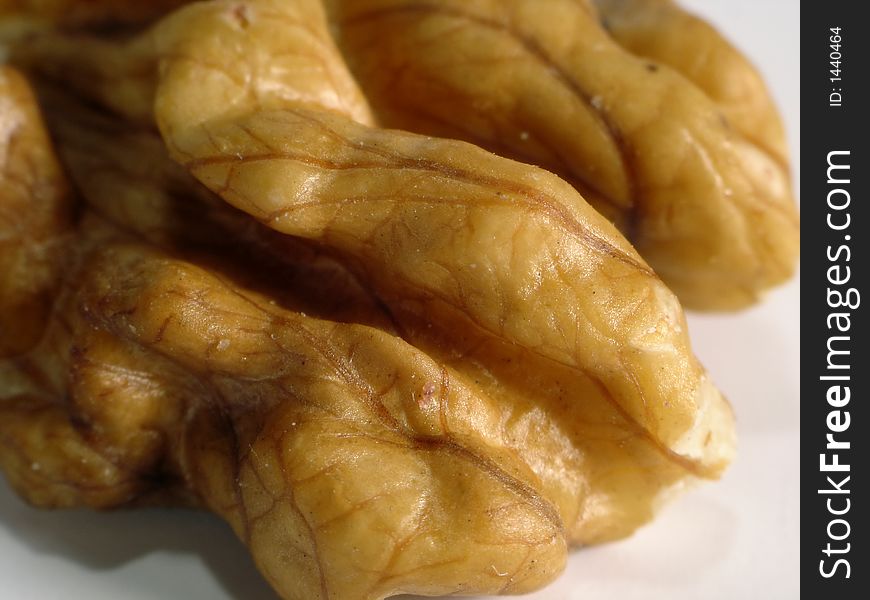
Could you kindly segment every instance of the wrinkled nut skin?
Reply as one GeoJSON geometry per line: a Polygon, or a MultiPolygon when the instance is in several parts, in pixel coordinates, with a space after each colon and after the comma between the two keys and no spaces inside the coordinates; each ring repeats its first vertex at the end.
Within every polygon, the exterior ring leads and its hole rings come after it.
{"type": "Polygon", "coordinates": [[[241,26],[227,28],[228,9],[210,5],[180,12],[150,38],[165,46],[155,104],[157,121],[172,155],[221,197],[278,231],[313,240],[344,257],[391,307],[396,318],[436,314],[453,323],[460,318],[470,322],[483,340],[500,339],[582,373],[600,388],[600,393],[645,434],[704,472],[715,473],[727,462],[727,445],[714,437],[702,446],[683,438],[696,425],[706,434],[726,404],[710,399],[703,370],[691,356],[682,316],[674,297],[612,227],[563,182],[546,172],[499,158],[467,144],[372,128],[355,120],[356,102],[339,115],[333,97],[351,79],[334,77],[308,81],[300,93],[295,79],[283,68],[262,69],[262,46],[268,45],[275,20],[287,26],[302,17],[308,27],[292,43],[285,34],[278,43],[296,48],[295,64],[306,72],[336,57],[321,16],[320,36],[311,35],[313,19],[296,5],[253,3],[241,26]],[[214,64],[195,60],[195,53],[176,50],[170,32],[179,31],[183,49],[194,43],[217,50],[218,64],[234,64],[236,78],[216,74],[214,64]],[[638,384],[643,375],[655,381],[654,390],[638,384]],[[601,287],[601,274],[615,281],[601,287]],[[326,98],[325,106],[316,106],[316,98],[326,98]],[[643,363],[653,354],[657,365],[643,363]],[[238,47],[252,50],[240,56],[238,47]]]}
{"type": "Polygon", "coordinates": [[[734,435],[731,410],[691,352],[684,318],[676,298],[618,231],[568,184],[546,171],[499,157],[467,143],[379,128],[333,42],[323,7],[315,1],[250,0],[201,3],[179,10],[129,42],[51,33],[16,50],[16,57],[39,74],[40,97],[57,149],[85,206],[46,333],[29,353],[0,363],[0,467],[20,494],[37,505],[111,507],[153,503],[206,507],[229,522],[277,593],[288,599],[374,600],[401,593],[433,595],[519,593],[542,587],[563,569],[567,548],[624,537],[649,520],[663,500],[696,479],[717,477],[733,457],[734,435]]]}
{"type": "Polygon", "coordinates": [[[673,0],[595,0],[604,27],[619,45],[635,55],[666,65],[676,70],[700,88],[719,107],[730,126],[734,127],[741,135],[787,168],[788,154],[783,124],[760,75],[742,54],[706,22],[683,10],[673,0]]]}
{"type": "Polygon", "coordinates": [[[68,189],[46,133],[39,118],[34,98],[22,76],[9,67],[0,66],[0,283],[0,358],[19,354],[34,346],[42,334],[63,264],[62,254],[72,216],[68,189]]]}
{"type": "Polygon", "coordinates": [[[39,381],[23,381],[25,391],[1,404],[0,439],[4,440],[3,466],[14,486],[33,502],[51,506],[122,504],[158,485],[182,479],[199,503],[226,518],[249,546],[265,576],[288,598],[379,598],[401,591],[445,593],[458,590],[519,592],[541,586],[562,569],[566,541],[561,519],[552,506],[527,482],[535,476],[495,443],[497,409],[447,370],[395,336],[364,326],[321,321],[272,306],[266,298],[232,287],[193,265],[162,256],[147,248],[102,236],[67,289],[70,309],[36,355],[41,366],[68,361],[72,405],[67,406],[39,381]],[[500,577],[489,568],[494,564],[512,576],[500,577]]]}
{"type": "MultiPolygon", "coordinates": [[[[757,302],[765,291],[792,276],[799,250],[799,220],[793,199],[781,123],[758,73],[716,30],[665,0],[575,0],[491,0],[432,2],[425,0],[327,0],[331,30],[383,126],[466,140],[500,154],[544,167],[572,183],[594,207],[616,224],[688,308],[729,311],[757,302]]],[[[17,58],[142,123],[151,122],[156,76],[154,50],[161,40],[147,37],[126,47],[94,36],[66,33],[44,36],[13,48],[17,58]]],[[[326,97],[315,98],[304,81],[289,89],[276,80],[299,66],[286,64],[296,42],[262,30],[267,39],[246,49],[259,54],[257,77],[275,80],[275,89],[264,86],[258,91],[261,103],[271,97],[312,101],[349,114],[359,122],[372,124],[370,111],[349,74],[334,70],[343,61],[330,42],[327,60],[307,64],[306,73],[335,80],[326,97]]],[[[324,34],[320,2],[292,2],[282,9],[315,24],[312,35],[324,34]]],[[[240,3],[221,24],[228,36],[234,27],[245,27],[250,3],[240,3]]],[[[220,76],[220,66],[214,64],[199,94],[204,98],[220,76]]],[[[239,51],[214,45],[214,54],[237,59],[239,51]]],[[[191,40],[178,46],[179,53],[196,43],[191,40]]],[[[225,103],[245,102],[243,97],[227,97],[225,103]]],[[[189,118],[199,119],[195,102],[189,118]]]]}
{"type": "Polygon", "coordinates": [[[791,189],[781,125],[760,78],[751,66],[711,28],[663,0],[600,1],[600,12],[586,0],[445,0],[327,0],[344,54],[383,125],[470,141],[495,152],[547,168],[574,184],[595,207],[615,223],[687,307],[702,309],[736,309],[756,302],[764,291],[792,276],[799,249],[799,225],[791,189]]]}

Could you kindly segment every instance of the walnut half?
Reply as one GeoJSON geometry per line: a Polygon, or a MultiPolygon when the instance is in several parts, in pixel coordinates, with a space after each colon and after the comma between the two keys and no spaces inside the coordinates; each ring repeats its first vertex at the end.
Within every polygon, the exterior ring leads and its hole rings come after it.
{"type": "MultiPolygon", "coordinates": [[[[734,454],[733,416],[693,354],[679,301],[619,232],[568,184],[544,170],[502,158],[468,143],[380,128],[333,41],[324,8],[316,1],[220,0],[183,7],[130,41],[48,31],[14,50],[33,72],[55,146],[82,201],[70,247],[57,261],[58,294],[40,342],[0,362],[0,467],[21,495],[39,506],[119,507],[148,503],[199,506],[228,521],[276,591],[287,599],[375,600],[403,592],[428,595],[520,593],[543,586],[561,572],[568,548],[621,538],[649,520],[664,499],[696,478],[717,478],[734,454]]],[[[31,96],[18,96],[32,126],[40,127],[31,96]]],[[[12,165],[23,148],[14,146],[3,163],[12,165]]]]}

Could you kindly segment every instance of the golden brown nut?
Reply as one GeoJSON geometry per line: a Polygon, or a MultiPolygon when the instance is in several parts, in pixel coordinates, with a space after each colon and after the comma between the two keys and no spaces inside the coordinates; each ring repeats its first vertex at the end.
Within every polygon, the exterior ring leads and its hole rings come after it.
{"type": "Polygon", "coordinates": [[[28,50],[32,67],[65,80],[132,121],[121,125],[45,90],[45,103],[59,149],[88,206],[48,333],[36,349],[15,361],[0,361],[0,466],[23,496],[40,505],[109,507],[144,502],[182,503],[208,508],[229,521],[277,592],[286,598],[368,600],[405,592],[429,595],[522,592],[544,585],[562,569],[567,547],[621,538],[649,519],[663,499],[697,477],[716,477],[734,452],[730,408],[692,355],[679,302],[619,233],[567,184],[544,170],[507,160],[465,143],[379,129],[330,39],[322,7],[315,1],[214,1],[184,8],[123,48],[99,38],[71,47],[75,38],[53,35],[28,50]],[[199,181],[242,212],[223,205],[167,161],[148,126],[156,121],[171,156],[199,181]],[[74,48],[80,70],[63,70],[63,48],[74,48]],[[39,65],[39,53],[58,53],[54,66],[39,65]],[[232,260],[222,234],[243,247],[232,260]],[[342,286],[349,306],[331,305],[342,286]],[[315,262],[309,244],[329,256],[315,262]],[[339,279],[320,280],[317,272],[335,272],[339,279]]]}
{"type": "Polygon", "coordinates": [[[100,241],[104,249],[85,260],[67,306],[71,405],[67,406],[40,387],[0,403],[0,435],[8,448],[1,456],[11,480],[31,501],[51,505],[88,504],[102,506],[128,502],[155,486],[164,493],[183,483],[197,502],[226,518],[250,548],[267,578],[288,598],[379,598],[399,591],[522,591],[549,581],[563,566],[566,539],[560,515],[530,482],[535,476],[502,446],[495,404],[410,345],[378,329],[321,321],[271,306],[266,298],[230,286],[202,270],[135,245],[100,241]],[[512,576],[498,577],[491,565],[512,576]]]}
{"type": "MultiPolygon", "coordinates": [[[[328,0],[334,31],[382,124],[435,135],[465,139],[502,154],[545,167],[570,181],[596,208],[616,224],[688,307],[703,309],[735,309],[757,301],[764,291],[792,276],[799,247],[799,224],[792,196],[781,124],[759,76],[738,52],[707,25],[664,0],[601,0],[601,16],[588,0],[554,0],[543,5],[533,0],[482,0],[435,4],[421,0],[328,0]],[[611,33],[604,31],[598,19],[604,18],[611,33]]],[[[28,61],[122,113],[147,123],[151,120],[154,79],[152,38],[125,47],[89,36],[46,36],[18,49],[19,59],[28,61]]],[[[337,81],[331,100],[339,111],[354,105],[356,121],[373,122],[349,76],[333,73],[334,51],[328,61],[308,67],[337,81]]],[[[265,66],[275,79],[283,64],[265,66]]],[[[239,4],[237,19],[245,20],[246,4],[239,4]]]]}
{"type": "MultiPolygon", "coordinates": [[[[155,105],[157,120],[172,155],[221,197],[278,231],[313,240],[351,263],[398,315],[471,323],[481,339],[497,338],[593,378],[629,418],[637,421],[668,448],[695,422],[701,372],[693,360],[686,361],[688,346],[675,299],[614,229],[561,180],[541,170],[497,157],[468,144],[369,127],[353,119],[365,111],[356,98],[350,103],[333,100],[351,83],[329,42],[325,24],[315,3],[250,2],[251,12],[236,22],[238,3],[205,5],[180,12],[150,38],[163,57],[155,105]],[[330,63],[330,78],[303,78],[274,61],[263,71],[263,57],[277,44],[288,64],[306,73],[330,63]],[[655,390],[643,390],[625,371],[655,370],[655,390]],[[680,417],[677,398],[689,394],[693,407],[680,417]],[[287,36],[287,22],[307,24],[297,36],[287,36]],[[208,49],[213,62],[197,61],[195,48],[208,49]],[[645,351],[656,355],[656,366],[642,364],[645,351]],[[233,77],[215,69],[215,65],[233,65],[233,77]],[[667,403],[667,416],[656,414],[667,403]],[[613,280],[604,287],[601,274],[613,280]]],[[[716,445],[689,450],[685,457],[715,471],[722,464],[716,445]]]]}
{"type": "MultiPolygon", "coordinates": [[[[545,167],[573,183],[594,206],[617,225],[688,307],[704,309],[733,309],[755,302],[764,291],[791,276],[798,255],[799,223],[792,197],[782,126],[760,78],[750,64],[710,26],[666,0],[600,0],[600,16],[587,0],[558,0],[544,4],[531,0],[487,0],[434,3],[421,0],[328,0],[335,32],[383,125],[468,140],[500,153],[545,167]]],[[[149,121],[153,81],[147,74],[147,43],[120,53],[118,45],[85,37],[65,38],[37,42],[35,53],[41,67],[101,98],[115,110],[149,121]]],[[[353,86],[344,85],[340,99],[356,96],[353,86]]],[[[365,115],[354,114],[356,120],[371,122],[365,115]]]]}
{"type": "Polygon", "coordinates": [[[63,264],[63,249],[71,219],[68,191],[38,114],[33,96],[21,76],[10,68],[0,65],[0,358],[25,352],[37,342],[42,333],[63,264]]]}
{"type": "Polygon", "coordinates": [[[464,139],[505,155],[548,168],[575,185],[598,210],[614,221],[687,307],[706,309],[734,309],[756,302],[762,292],[792,276],[798,252],[798,221],[791,191],[782,129],[763,85],[752,67],[711,28],[662,0],[600,1],[600,7],[612,35],[603,28],[595,8],[585,0],[444,0],[328,0],[344,54],[382,122],[387,126],[464,139]]]}

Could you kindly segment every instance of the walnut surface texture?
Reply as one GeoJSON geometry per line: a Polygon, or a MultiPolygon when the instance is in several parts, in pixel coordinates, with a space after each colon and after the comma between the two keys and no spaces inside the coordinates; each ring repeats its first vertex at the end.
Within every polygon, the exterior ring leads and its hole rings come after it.
{"type": "Polygon", "coordinates": [[[757,73],[713,28],[665,0],[395,0],[29,1],[0,2],[0,36],[12,64],[0,69],[0,469],[23,498],[40,507],[187,506],[211,510],[229,523],[275,590],[287,600],[375,600],[402,593],[436,596],[527,592],[544,586],[561,572],[569,549],[623,538],[651,519],[662,502],[694,481],[718,477],[734,455],[734,415],[692,352],[682,306],[735,310],[791,274],[798,249],[798,220],[791,193],[781,124],[757,73]]]}

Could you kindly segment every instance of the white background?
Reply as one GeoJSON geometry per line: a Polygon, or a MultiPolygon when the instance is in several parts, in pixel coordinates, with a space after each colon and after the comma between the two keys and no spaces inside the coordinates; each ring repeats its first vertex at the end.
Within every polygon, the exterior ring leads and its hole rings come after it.
{"type": "MultiPolygon", "coordinates": [[[[696,351],[737,411],[740,446],[738,458],[721,482],[703,485],[666,508],[656,521],[624,542],[572,554],[565,574],[551,586],[528,598],[538,600],[652,599],[683,600],[775,600],[799,598],[799,280],[773,292],[763,305],[738,315],[689,317],[696,351]]],[[[28,509],[0,480],[0,600],[86,600],[276,600],[256,572],[246,552],[222,523],[209,515],[186,511],[153,510],[100,514],[83,511],[51,513],[28,509]]],[[[796,186],[799,182],[799,0],[682,0],[685,5],[710,18],[736,45],[750,55],[767,79],[788,126],[796,186]]]]}

